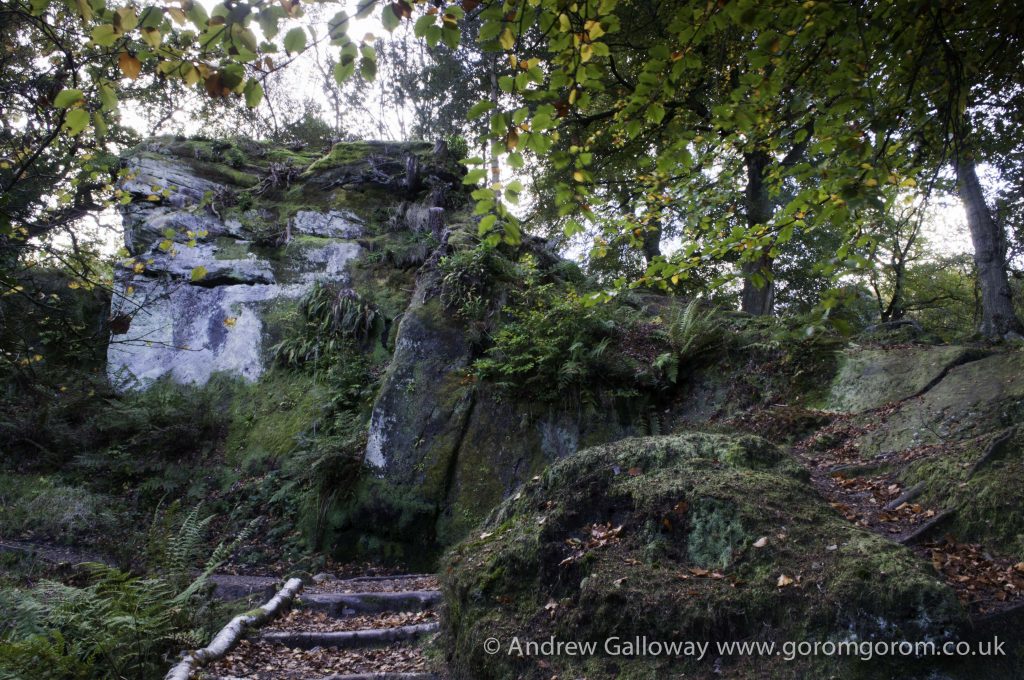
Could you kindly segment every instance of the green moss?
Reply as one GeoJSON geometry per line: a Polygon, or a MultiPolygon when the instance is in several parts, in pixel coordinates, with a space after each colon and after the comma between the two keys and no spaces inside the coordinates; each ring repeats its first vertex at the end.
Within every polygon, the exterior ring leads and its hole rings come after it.
{"type": "Polygon", "coordinates": [[[1000,554],[1024,561],[1024,509],[1020,501],[1020,489],[1024,488],[1024,433],[1017,432],[989,461],[972,475],[971,470],[975,462],[982,456],[994,434],[949,447],[939,453],[913,461],[901,476],[901,480],[907,488],[923,482],[925,490],[919,500],[925,507],[953,509],[957,512],[943,528],[962,542],[984,544],[1000,554]]]}
{"type": "Polygon", "coordinates": [[[216,240],[216,249],[215,258],[218,260],[228,260],[245,259],[249,252],[249,244],[233,238],[225,237],[218,237],[216,240]]]}
{"type": "Polygon", "coordinates": [[[373,146],[367,142],[359,141],[357,142],[339,142],[332,147],[329,153],[321,157],[308,166],[305,175],[311,175],[326,170],[362,162],[372,152],[373,146]]]}
{"type": "Polygon", "coordinates": [[[751,543],[750,537],[745,533],[733,504],[715,499],[703,499],[689,508],[690,534],[687,541],[687,558],[699,567],[705,568],[724,569],[732,562],[735,554],[743,547],[751,543]]]}
{"type": "Polygon", "coordinates": [[[92,492],[82,487],[69,485],[58,478],[45,475],[25,475],[5,474],[0,476],[0,531],[0,535],[11,538],[25,536],[62,543],[76,543],[100,537],[116,525],[117,513],[110,497],[92,492]]]}
{"type": "Polygon", "coordinates": [[[297,437],[321,416],[329,397],[324,387],[306,373],[273,369],[254,383],[240,384],[231,402],[229,428],[226,444],[226,452],[230,459],[239,462],[254,463],[283,456],[295,448],[297,437]]]}
{"type": "Polygon", "coordinates": [[[862,349],[842,353],[839,369],[826,404],[829,409],[851,412],[861,412],[912,396],[924,389],[950,367],[972,356],[967,348],[955,346],[901,348],[896,350],[862,349]]]}
{"type": "Polygon", "coordinates": [[[268,150],[265,157],[267,161],[278,163],[286,163],[298,168],[305,168],[318,159],[320,155],[316,150],[292,151],[278,146],[268,150]]]}

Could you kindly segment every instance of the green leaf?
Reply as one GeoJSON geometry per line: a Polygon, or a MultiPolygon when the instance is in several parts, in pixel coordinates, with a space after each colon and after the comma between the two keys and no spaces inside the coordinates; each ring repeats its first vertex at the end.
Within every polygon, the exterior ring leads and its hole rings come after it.
{"type": "Polygon", "coordinates": [[[329,37],[333,40],[338,40],[346,37],[349,24],[349,17],[346,12],[342,11],[335,14],[329,22],[328,25],[329,37]]]}
{"type": "Polygon", "coordinates": [[[115,15],[115,21],[120,33],[126,33],[133,30],[138,24],[138,18],[133,8],[129,7],[123,7],[116,10],[115,15]]]}
{"type": "Polygon", "coordinates": [[[387,31],[392,32],[400,25],[400,18],[395,13],[390,5],[388,5],[382,10],[381,17],[382,25],[387,31]]]}
{"type": "Polygon", "coordinates": [[[102,111],[110,111],[116,109],[118,105],[118,100],[114,89],[108,83],[103,83],[98,88],[101,104],[102,111]]]}
{"type": "Polygon", "coordinates": [[[90,116],[88,111],[84,109],[79,108],[68,111],[65,119],[64,128],[70,134],[75,136],[81,133],[88,125],[90,121],[90,116]]]}
{"type": "Polygon", "coordinates": [[[434,16],[435,15],[425,14],[414,23],[414,35],[417,37],[422,37],[425,35],[428,28],[436,25],[436,20],[434,16]]]}
{"type": "Polygon", "coordinates": [[[338,63],[334,66],[333,73],[336,82],[340,85],[344,84],[355,72],[355,61],[350,61],[347,63],[338,63]]]}
{"type": "Polygon", "coordinates": [[[93,29],[91,36],[93,42],[99,46],[104,47],[112,46],[116,41],[118,36],[113,25],[109,24],[102,24],[93,29]]]}
{"type": "Polygon", "coordinates": [[[206,10],[200,2],[191,2],[187,13],[188,18],[199,28],[205,28],[209,21],[209,16],[206,10]]]}
{"type": "Polygon", "coordinates": [[[101,113],[97,111],[93,115],[94,128],[96,133],[96,136],[101,139],[107,136],[108,128],[107,124],[101,113]]]}
{"type": "Polygon", "coordinates": [[[441,38],[447,47],[453,50],[457,49],[460,43],[461,33],[458,29],[446,25],[441,30],[441,38]]]}
{"type": "Polygon", "coordinates": [[[77,89],[64,89],[55,98],[53,104],[55,108],[68,108],[77,104],[84,102],[84,97],[82,91],[77,89]]]}
{"type": "Polygon", "coordinates": [[[245,74],[244,67],[239,64],[228,64],[221,73],[221,77],[223,85],[230,90],[236,90],[241,86],[245,79],[245,74]]]}
{"type": "Polygon", "coordinates": [[[377,64],[375,59],[364,58],[360,59],[360,74],[362,78],[368,81],[372,81],[375,79],[377,71],[377,64]]]}
{"type": "Polygon", "coordinates": [[[373,11],[377,3],[377,0],[360,0],[357,6],[356,17],[362,19],[368,17],[373,11]]]}
{"type": "Polygon", "coordinates": [[[142,10],[141,16],[139,18],[139,26],[145,28],[156,28],[160,26],[164,19],[163,11],[160,7],[150,6],[142,10]]]}
{"type": "Polygon", "coordinates": [[[143,27],[140,32],[145,43],[152,48],[155,49],[159,47],[162,41],[162,34],[158,29],[151,27],[143,27]]]}
{"type": "Polygon", "coordinates": [[[462,183],[465,185],[474,185],[487,177],[487,169],[477,168],[468,171],[464,178],[462,183]]]}
{"type": "Polygon", "coordinates": [[[244,91],[244,94],[247,107],[252,108],[256,108],[261,102],[264,96],[264,91],[260,83],[256,80],[251,78],[246,84],[244,91]]]}
{"type": "Polygon", "coordinates": [[[435,47],[440,43],[442,35],[442,30],[440,26],[434,25],[426,29],[425,37],[427,42],[430,47],[435,47]]]}
{"type": "Polygon", "coordinates": [[[486,42],[494,39],[503,31],[503,25],[501,21],[492,20],[484,24],[479,30],[477,38],[478,42],[486,42]]]}
{"type": "Polygon", "coordinates": [[[485,216],[480,220],[479,227],[479,234],[485,234],[493,228],[497,221],[497,215],[492,213],[485,216]]]}
{"type": "Polygon", "coordinates": [[[484,114],[492,109],[496,106],[494,102],[487,100],[476,103],[473,107],[471,107],[467,114],[468,119],[474,120],[480,117],[484,114]]]}
{"type": "Polygon", "coordinates": [[[284,39],[284,47],[287,53],[300,52],[305,49],[307,39],[305,31],[300,26],[289,30],[284,39]]]}
{"type": "Polygon", "coordinates": [[[664,118],[666,112],[664,106],[658,102],[654,102],[647,108],[647,119],[656,124],[660,124],[664,118]]]}

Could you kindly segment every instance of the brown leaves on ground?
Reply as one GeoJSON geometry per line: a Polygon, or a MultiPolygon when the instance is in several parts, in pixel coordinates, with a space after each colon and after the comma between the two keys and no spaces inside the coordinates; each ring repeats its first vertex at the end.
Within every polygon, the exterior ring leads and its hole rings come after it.
{"type": "Polygon", "coordinates": [[[274,645],[244,640],[232,652],[204,669],[204,676],[244,678],[248,680],[294,680],[325,676],[332,674],[422,672],[427,671],[427,663],[421,651],[415,647],[396,645],[386,647],[348,650],[342,649],[316,648],[309,650],[292,649],[281,645],[274,645]]]}
{"type": "Polygon", "coordinates": [[[579,560],[590,551],[601,548],[607,545],[617,543],[620,539],[623,528],[622,524],[614,527],[611,523],[594,523],[588,528],[584,539],[574,538],[567,539],[565,543],[571,550],[570,555],[560,562],[560,566],[565,566],[579,560]]]}
{"type": "Polygon", "coordinates": [[[265,626],[262,630],[273,631],[316,632],[349,631],[374,629],[395,628],[437,621],[437,613],[431,610],[415,612],[388,612],[339,618],[330,616],[326,613],[303,610],[292,610],[282,617],[265,626]]]}
{"type": "Polygon", "coordinates": [[[884,509],[906,491],[891,474],[868,477],[858,476],[848,476],[843,473],[834,473],[830,476],[834,485],[833,493],[829,494],[830,505],[852,523],[892,535],[904,534],[918,525],[935,517],[937,511],[912,501],[899,504],[891,510],[884,509]]]}
{"type": "Polygon", "coordinates": [[[934,567],[955,590],[963,603],[979,613],[988,612],[1024,595],[1024,563],[1015,563],[1011,560],[997,558],[986,553],[981,545],[957,543],[948,537],[942,542],[922,546],[934,567]]]}

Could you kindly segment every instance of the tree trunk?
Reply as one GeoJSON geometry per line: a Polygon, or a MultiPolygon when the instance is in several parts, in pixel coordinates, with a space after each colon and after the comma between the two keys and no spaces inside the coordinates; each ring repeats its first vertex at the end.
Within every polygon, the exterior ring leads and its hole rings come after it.
{"type": "MultiPolygon", "coordinates": [[[[774,283],[772,279],[773,259],[765,253],[755,260],[744,262],[741,269],[744,279],[741,300],[742,311],[758,316],[772,314],[774,299],[774,283]]],[[[768,224],[773,213],[773,206],[764,183],[764,170],[770,160],[768,154],[761,150],[744,154],[747,176],[747,184],[745,193],[747,227],[768,224]]]]}
{"type": "Polygon", "coordinates": [[[658,226],[650,227],[644,232],[642,248],[646,262],[649,266],[656,257],[661,256],[660,243],[662,235],[662,230],[659,224],[658,226]]]}
{"type": "Polygon", "coordinates": [[[983,336],[993,339],[1000,339],[1012,334],[1024,334],[1024,329],[1013,308],[1011,292],[1006,272],[1005,245],[1001,230],[989,211],[976,171],[973,159],[960,158],[957,166],[958,192],[966,211],[968,224],[974,248],[974,257],[981,291],[982,317],[980,331],[983,336]]]}

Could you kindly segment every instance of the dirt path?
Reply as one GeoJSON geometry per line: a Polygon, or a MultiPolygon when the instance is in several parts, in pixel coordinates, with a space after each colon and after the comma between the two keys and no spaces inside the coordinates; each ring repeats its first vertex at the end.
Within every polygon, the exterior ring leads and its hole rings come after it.
{"type": "MultiPolygon", "coordinates": [[[[925,457],[950,455],[951,449],[976,442],[969,441],[943,445],[918,447],[865,460],[856,448],[855,441],[871,427],[855,424],[851,416],[828,414],[832,422],[793,445],[793,454],[808,470],[815,489],[848,521],[908,546],[933,565],[939,575],[948,583],[975,618],[988,618],[1024,608],[1024,563],[1016,563],[986,546],[962,543],[944,531],[956,508],[932,507],[918,501],[924,489],[921,484],[907,488],[899,480],[899,470],[908,463],[925,457]]],[[[868,422],[882,423],[895,404],[875,410],[868,422]]]]}
{"type": "Polygon", "coordinates": [[[193,680],[370,680],[427,680],[435,678],[419,644],[438,629],[437,607],[441,599],[436,579],[428,574],[384,577],[367,577],[341,580],[319,576],[316,584],[304,589],[292,610],[259,630],[253,631],[224,657],[193,675],[193,680]]]}

